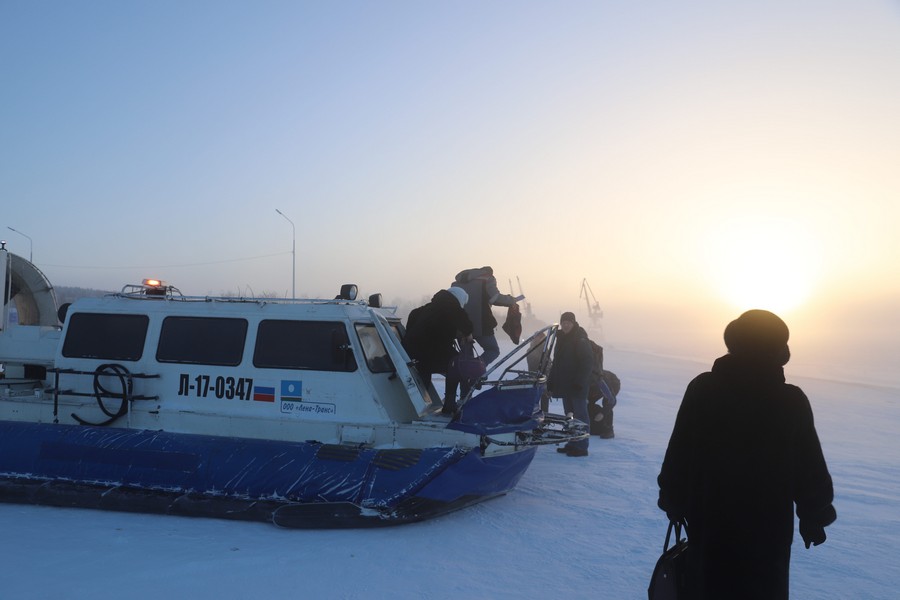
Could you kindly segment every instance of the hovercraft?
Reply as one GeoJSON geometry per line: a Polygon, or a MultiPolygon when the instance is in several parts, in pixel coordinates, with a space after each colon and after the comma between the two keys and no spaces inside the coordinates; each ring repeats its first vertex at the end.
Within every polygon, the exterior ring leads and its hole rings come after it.
{"type": "Polygon", "coordinates": [[[380,294],[357,300],[356,285],[344,285],[334,299],[215,298],[186,296],[167,283],[150,279],[100,298],[83,298],[59,309],[52,286],[34,265],[0,247],[0,281],[4,282],[0,345],[0,501],[264,521],[286,527],[309,528],[378,526],[423,520],[502,495],[513,489],[528,467],[539,445],[561,443],[588,436],[585,424],[540,411],[547,373],[527,365],[545,365],[555,343],[556,325],[541,330],[491,367],[475,384],[452,417],[442,415],[439,395],[423,382],[402,346],[403,326],[393,309],[382,307],[380,294]]]}

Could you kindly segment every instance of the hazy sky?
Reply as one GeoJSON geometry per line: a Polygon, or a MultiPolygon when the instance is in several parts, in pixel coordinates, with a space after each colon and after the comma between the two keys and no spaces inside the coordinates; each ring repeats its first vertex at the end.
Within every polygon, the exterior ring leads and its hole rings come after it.
{"type": "Polygon", "coordinates": [[[296,287],[299,296],[332,296],[344,281],[392,299],[428,297],[462,269],[491,264],[504,288],[518,276],[537,316],[553,322],[561,310],[574,309],[586,320],[580,285],[586,277],[605,312],[604,329],[609,337],[708,336],[719,347],[723,325],[745,308],[769,308],[784,315],[799,343],[848,330],[858,346],[873,340],[900,361],[900,241],[900,2],[875,0],[455,2],[1,1],[0,10],[0,233],[14,253],[33,258],[53,284],[115,289],[148,276],[162,277],[190,295],[232,291],[291,293],[291,224],[274,210],[279,208],[296,226],[296,287]]]}

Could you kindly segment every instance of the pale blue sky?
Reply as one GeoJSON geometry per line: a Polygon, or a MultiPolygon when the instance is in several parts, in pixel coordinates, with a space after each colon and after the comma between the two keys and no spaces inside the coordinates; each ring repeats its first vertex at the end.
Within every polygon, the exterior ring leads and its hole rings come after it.
{"type": "Polygon", "coordinates": [[[900,167],[900,4],[889,0],[490,2],[247,2],[152,1],[24,2],[1,0],[0,5],[0,231],[14,253],[28,256],[29,240],[5,228],[12,227],[32,237],[35,262],[54,284],[114,288],[155,275],[194,295],[249,289],[291,293],[291,227],[274,209],[280,208],[297,225],[297,295],[330,296],[347,280],[392,299],[428,297],[464,268],[492,264],[503,284],[518,275],[538,315],[553,321],[561,310],[581,307],[578,288],[586,276],[606,311],[605,330],[624,339],[682,329],[718,331],[741,310],[757,306],[782,312],[809,339],[841,321],[861,336],[900,330],[894,311],[900,298],[900,167]],[[880,317],[876,326],[856,318],[862,313],[880,317]]]}

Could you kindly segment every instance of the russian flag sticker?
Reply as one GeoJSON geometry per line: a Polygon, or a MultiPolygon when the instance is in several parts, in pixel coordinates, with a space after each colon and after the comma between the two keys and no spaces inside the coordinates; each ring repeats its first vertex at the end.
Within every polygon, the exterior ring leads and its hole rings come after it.
{"type": "Polygon", "coordinates": [[[254,401],[271,402],[275,402],[275,389],[274,385],[257,384],[253,388],[253,395],[252,397],[254,401]]]}

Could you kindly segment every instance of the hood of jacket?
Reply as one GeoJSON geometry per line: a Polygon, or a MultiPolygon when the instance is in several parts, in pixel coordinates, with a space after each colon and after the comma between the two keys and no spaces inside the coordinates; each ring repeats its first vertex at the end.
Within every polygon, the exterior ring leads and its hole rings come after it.
{"type": "Polygon", "coordinates": [[[467,269],[460,272],[456,275],[455,280],[458,283],[463,284],[473,280],[473,279],[484,276],[493,276],[493,269],[489,266],[479,268],[467,269]]]}
{"type": "Polygon", "coordinates": [[[431,302],[441,305],[451,305],[455,308],[460,308],[460,304],[457,298],[451,293],[445,289],[441,289],[434,294],[431,299],[431,302]]]}

